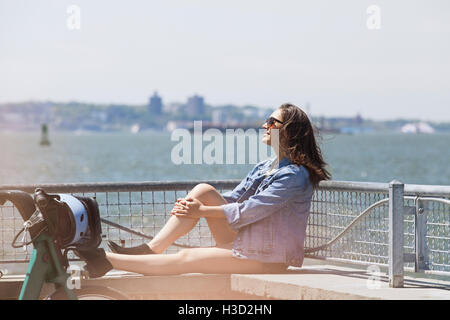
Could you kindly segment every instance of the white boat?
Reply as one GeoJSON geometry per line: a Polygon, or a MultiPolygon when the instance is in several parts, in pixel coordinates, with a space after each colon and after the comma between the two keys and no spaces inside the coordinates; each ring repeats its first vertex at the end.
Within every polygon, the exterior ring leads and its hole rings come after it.
{"type": "Polygon", "coordinates": [[[134,125],[130,127],[132,128],[130,129],[131,133],[135,134],[139,132],[140,130],[140,126],[137,124],[134,125]]]}
{"type": "Polygon", "coordinates": [[[428,133],[428,134],[436,132],[435,131],[435,129],[433,128],[428,124],[424,122],[419,122],[417,123],[409,123],[402,126],[401,131],[403,133],[428,133]]]}

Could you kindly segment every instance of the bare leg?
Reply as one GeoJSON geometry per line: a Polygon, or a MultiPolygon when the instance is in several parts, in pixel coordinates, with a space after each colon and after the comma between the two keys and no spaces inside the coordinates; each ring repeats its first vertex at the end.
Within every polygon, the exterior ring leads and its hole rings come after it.
{"type": "MultiPolygon", "coordinates": [[[[154,255],[125,255],[106,252],[106,256],[114,269],[134,272],[146,275],[168,275],[188,273],[256,273],[279,272],[285,271],[286,267],[284,264],[272,264],[268,270],[268,265],[255,260],[241,259],[234,257],[231,249],[236,233],[230,228],[226,219],[206,219],[218,246],[210,248],[202,248],[184,249],[174,254],[154,255]]],[[[191,230],[197,223],[199,219],[172,216],[161,230],[149,244],[153,251],[159,253],[163,251],[177,239],[191,230]]],[[[227,203],[222,196],[212,186],[205,184],[199,184],[190,191],[188,196],[198,199],[206,205],[219,205],[227,203]]]]}
{"type": "MultiPolygon", "coordinates": [[[[148,244],[151,249],[156,253],[161,253],[175,241],[179,238],[187,233],[197,224],[199,219],[195,219],[183,217],[171,216],[164,226],[155,237],[148,244]]],[[[189,192],[187,196],[199,199],[204,205],[220,205],[227,203],[215,188],[207,184],[198,184],[189,192]]],[[[209,218],[206,220],[217,245],[225,244],[233,241],[236,235],[236,234],[229,226],[226,220],[227,219],[209,218]]]]}
{"type": "Polygon", "coordinates": [[[111,263],[115,269],[128,271],[148,275],[168,275],[188,273],[255,273],[282,272],[287,268],[281,264],[273,264],[270,271],[264,263],[254,260],[241,259],[232,257],[231,244],[225,246],[210,248],[204,248],[184,249],[175,254],[155,255],[123,255],[111,253],[107,253],[107,258],[111,263]]]}

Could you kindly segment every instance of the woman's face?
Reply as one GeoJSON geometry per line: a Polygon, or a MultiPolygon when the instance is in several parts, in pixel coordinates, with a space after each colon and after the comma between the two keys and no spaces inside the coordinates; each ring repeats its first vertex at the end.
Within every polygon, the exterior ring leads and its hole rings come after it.
{"type": "MultiPolygon", "coordinates": [[[[272,129],[279,129],[283,126],[280,122],[283,122],[282,115],[282,113],[280,109],[276,109],[271,115],[268,119],[272,118],[279,121],[279,122],[275,121],[273,123],[270,127],[268,124],[266,119],[266,121],[262,126],[266,131],[264,135],[263,134],[262,142],[268,145],[269,145],[273,146],[274,142],[274,141],[271,140],[273,136],[270,135],[273,134],[272,129]]],[[[278,138],[278,135],[275,136],[278,138]]]]}

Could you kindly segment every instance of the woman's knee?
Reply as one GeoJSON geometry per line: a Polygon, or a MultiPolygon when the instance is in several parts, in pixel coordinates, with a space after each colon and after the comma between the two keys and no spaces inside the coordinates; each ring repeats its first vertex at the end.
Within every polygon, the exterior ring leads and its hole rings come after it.
{"type": "Polygon", "coordinates": [[[196,195],[202,195],[207,193],[216,191],[216,189],[212,186],[206,183],[199,183],[201,184],[197,184],[190,192],[196,195]]]}
{"type": "Polygon", "coordinates": [[[206,204],[216,205],[225,203],[225,201],[217,190],[212,186],[206,183],[200,183],[195,186],[188,195],[190,196],[197,199],[203,203],[206,204]]]}
{"type": "Polygon", "coordinates": [[[201,261],[205,261],[205,259],[210,259],[214,257],[218,258],[217,257],[217,253],[215,249],[214,251],[214,248],[185,248],[187,249],[182,249],[180,250],[176,253],[177,257],[177,261],[185,265],[191,264],[195,264],[201,261]]]}
{"type": "Polygon", "coordinates": [[[176,253],[178,259],[176,260],[181,264],[185,264],[192,260],[192,250],[188,249],[182,249],[176,253]]]}

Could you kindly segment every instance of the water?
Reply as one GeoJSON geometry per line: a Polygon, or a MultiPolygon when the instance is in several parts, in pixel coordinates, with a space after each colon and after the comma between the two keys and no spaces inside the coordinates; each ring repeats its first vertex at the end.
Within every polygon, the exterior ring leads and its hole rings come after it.
{"type": "MultiPolygon", "coordinates": [[[[243,178],[254,164],[176,165],[171,161],[171,151],[179,141],[171,141],[169,133],[155,132],[148,132],[136,134],[126,133],[74,133],[50,132],[51,147],[43,147],[39,145],[40,133],[0,133],[0,184],[72,183],[79,182],[169,181],[180,180],[237,179],[243,178]]],[[[450,147],[450,134],[416,135],[386,134],[366,134],[362,135],[324,135],[321,141],[322,150],[334,180],[388,182],[395,178],[405,183],[422,184],[450,185],[450,147]]],[[[204,147],[210,142],[203,142],[204,147]]]]}
{"type": "MultiPolygon", "coordinates": [[[[254,164],[192,165],[175,165],[171,159],[171,152],[178,142],[170,140],[170,134],[159,132],[148,132],[136,134],[110,133],[85,133],[81,134],[50,132],[51,147],[43,147],[39,145],[40,133],[0,133],[0,184],[28,184],[51,183],[150,181],[237,179],[243,178],[254,164]]],[[[450,185],[449,147],[450,134],[418,135],[384,134],[366,134],[362,135],[325,135],[321,141],[322,150],[334,180],[388,182],[395,178],[405,183],[446,185],[450,185]]],[[[442,246],[446,250],[447,241],[439,244],[433,244],[433,248],[442,246]]],[[[142,229],[144,233],[154,234],[155,230],[142,229]]],[[[16,266],[6,265],[11,273],[16,266]]],[[[25,272],[25,266],[21,266],[20,272],[25,272]]],[[[110,207],[111,213],[114,214],[115,207],[110,207]]],[[[439,229],[441,234],[447,231],[439,229]]]]}

